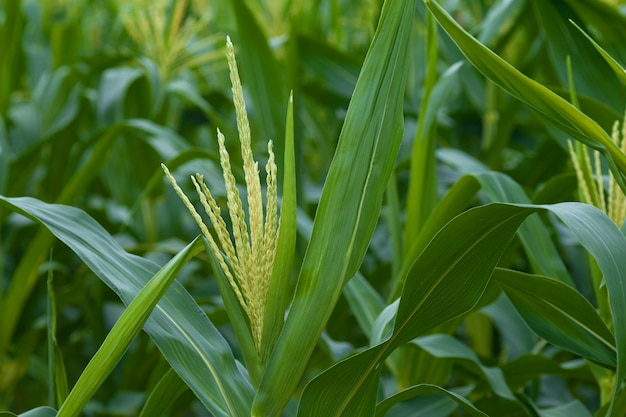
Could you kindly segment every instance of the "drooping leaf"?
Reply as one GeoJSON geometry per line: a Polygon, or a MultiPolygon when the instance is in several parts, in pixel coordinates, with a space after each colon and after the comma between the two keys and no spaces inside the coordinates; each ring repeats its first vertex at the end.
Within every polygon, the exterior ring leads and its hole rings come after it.
{"type": "Polygon", "coordinates": [[[626,155],[613,143],[608,135],[598,124],[572,105],[539,83],[524,75],[471,36],[437,3],[432,0],[424,0],[427,6],[467,58],[476,68],[510,94],[529,105],[562,130],[577,140],[601,152],[606,158],[612,171],[620,184],[621,189],[626,191],[626,155]]]}
{"type": "Polygon", "coordinates": [[[482,364],[475,353],[467,346],[452,336],[441,334],[434,334],[436,335],[425,336],[415,339],[411,342],[436,358],[447,358],[462,362],[474,372],[481,375],[490,386],[494,393],[500,397],[514,401],[515,397],[508,386],[500,369],[492,367],[487,367],[482,364]]]}
{"type": "Polygon", "coordinates": [[[466,398],[451,390],[447,390],[439,386],[428,384],[419,384],[402,391],[386,399],[378,404],[376,408],[376,417],[384,417],[391,408],[398,403],[412,398],[416,396],[427,395],[431,395],[437,393],[443,393],[453,400],[471,416],[478,417],[486,417],[487,415],[478,409],[469,401],[466,398]]]}
{"type": "Polygon", "coordinates": [[[599,363],[612,368],[616,367],[616,351],[614,338],[592,305],[579,293],[570,287],[554,280],[547,278],[504,269],[497,269],[493,276],[527,323],[537,334],[551,343],[599,363]]]}
{"type": "MultiPolygon", "coordinates": [[[[238,365],[226,341],[180,284],[174,281],[149,318],[144,328],[153,339],[170,364],[206,407],[216,416],[248,415],[252,400],[252,388],[247,376],[238,365]]],[[[125,304],[129,304],[154,274],[158,273],[159,267],[151,261],[124,252],[117,242],[92,219],[79,209],[66,206],[49,204],[30,198],[9,198],[0,196],[0,202],[5,206],[26,215],[44,225],[59,239],[73,250],[101,280],[115,291],[125,304]]]]}
{"type": "MultiPolygon", "coordinates": [[[[369,386],[376,378],[376,371],[384,360],[394,349],[440,324],[455,317],[464,315],[472,309],[482,294],[501,254],[523,220],[537,211],[548,210],[557,216],[576,236],[584,247],[593,255],[605,277],[610,296],[612,313],[615,321],[615,335],[617,346],[617,367],[616,380],[621,382],[624,377],[624,346],[626,339],[619,336],[624,333],[626,301],[625,285],[626,265],[619,259],[626,259],[626,238],[604,213],[591,206],[578,203],[566,203],[538,206],[494,203],[472,209],[458,216],[443,228],[417,259],[406,282],[399,305],[393,334],[385,341],[341,362],[323,373],[308,384],[303,394],[302,401],[308,404],[325,404],[315,406],[315,413],[301,415],[306,416],[338,415],[346,409],[346,405],[363,395],[360,384],[369,386]],[[350,377],[345,374],[352,374],[351,384],[342,384],[336,381],[345,381],[350,377]]],[[[617,396],[618,389],[614,388],[613,399],[617,396]]]]}

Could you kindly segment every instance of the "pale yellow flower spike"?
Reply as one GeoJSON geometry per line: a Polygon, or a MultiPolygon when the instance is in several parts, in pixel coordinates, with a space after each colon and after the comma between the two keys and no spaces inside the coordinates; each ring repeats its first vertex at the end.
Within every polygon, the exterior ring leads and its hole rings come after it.
{"type": "MultiPolygon", "coordinates": [[[[570,153],[581,189],[581,200],[590,204],[595,201],[599,209],[603,211],[617,226],[621,228],[626,218],[626,197],[615,179],[611,170],[608,174],[609,182],[605,188],[602,173],[599,152],[594,151],[594,162],[593,166],[596,179],[595,183],[591,183],[592,190],[589,189],[588,185],[585,181],[581,167],[581,163],[572,145],[570,140],[568,143],[570,153]],[[591,199],[592,194],[597,198],[591,199]]],[[[620,148],[622,152],[626,153],[626,114],[625,114],[620,133],[619,121],[616,121],[613,126],[611,137],[614,143],[620,148]]],[[[582,162],[589,173],[593,170],[587,149],[583,149],[582,162]]]]}
{"type": "Polygon", "coordinates": [[[219,245],[189,200],[184,194],[164,165],[163,169],[174,188],[197,223],[215,255],[239,302],[249,319],[252,338],[259,353],[261,349],[263,323],[268,289],[274,265],[278,231],[277,190],[277,170],[271,140],[268,144],[268,160],[266,166],[267,197],[264,217],[263,198],[261,190],[258,165],[254,160],[252,152],[250,129],[244,102],[242,86],[238,75],[233,46],[228,37],[227,42],[227,54],[240,139],[248,202],[248,223],[232,170],[224,136],[221,131],[217,131],[220,161],[227,192],[227,204],[233,229],[232,238],[220,213],[220,209],[199,173],[192,179],[201,202],[215,230],[219,245]]]}
{"type": "Polygon", "coordinates": [[[577,177],[579,185],[581,188],[583,196],[582,196],[584,201],[588,202],[592,201],[590,192],[585,181],[579,161],[577,157],[576,151],[574,149],[572,142],[568,140],[568,146],[571,158],[574,165],[575,170],[577,177]]]}
{"type": "Polygon", "coordinates": [[[208,241],[222,269],[233,287],[233,290],[242,306],[245,304],[244,300],[226,263],[213,237],[206,226],[203,222],[201,217],[193,205],[178,185],[175,179],[171,174],[167,167],[162,163],[161,166],[177,194],[181,199],[200,228],[202,234],[208,241]]]}

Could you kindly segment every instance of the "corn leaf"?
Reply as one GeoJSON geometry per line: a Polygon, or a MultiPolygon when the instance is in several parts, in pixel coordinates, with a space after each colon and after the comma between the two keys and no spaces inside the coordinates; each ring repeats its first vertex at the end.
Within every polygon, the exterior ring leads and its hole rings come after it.
{"type": "Polygon", "coordinates": [[[592,44],[605,60],[611,67],[619,78],[622,83],[626,85],[626,69],[602,47],[578,25],[572,21],[571,22],[592,44]]]}
{"type": "Polygon", "coordinates": [[[480,361],[477,355],[467,346],[454,337],[443,334],[436,334],[417,338],[410,343],[427,352],[432,356],[436,358],[445,358],[452,359],[476,374],[480,375],[490,386],[494,394],[509,400],[515,401],[515,397],[505,381],[504,376],[500,368],[484,366],[480,361]]]}
{"type": "Polygon", "coordinates": [[[199,239],[195,239],[155,274],[139,292],[119,318],[88,364],[65,400],[61,405],[57,415],[61,417],[70,417],[79,416],[87,404],[118,363],[143,326],[155,307],[186,262],[201,250],[201,243],[199,239]]]}
{"type": "MultiPolygon", "coordinates": [[[[145,330],[153,339],[170,364],[206,407],[216,416],[249,415],[252,398],[252,388],[248,379],[235,360],[228,344],[191,297],[179,283],[174,281],[146,323],[145,330]]],[[[160,270],[153,262],[124,252],[117,242],[101,227],[81,210],[66,206],[49,204],[30,198],[9,198],[0,196],[0,202],[5,206],[43,224],[59,239],[73,250],[101,280],[115,291],[125,304],[129,305],[149,279],[160,270]]]]}
{"type": "Polygon", "coordinates": [[[579,293],[570,287],[554,280],[536,275],[532,275],[510,270],[496,269],[494,277],[531,329],[541,337],[555,345],[608,367],[615,368],[616,364],[616,351],[614,338],[592,305],[579,293]]]}
{"type": "Polygon", "coordinates": [[[613,143],[608,135],[598,124],[572,105],[542,85],[524,75],[475,39],[456,23],[442,7],[432,0],[424,0],[427,6],[467,58],[478,70],[510,94],[529,105],[558,127],[574,138],[591,147],[600,151],[606,158],[622,189],[626,191],[626,155],[613,143]]]}
{"type": "Polygon", "coordinates": [[[520,225],[530,214],[543,210],[551,211],[573,232],[583,245],[594,257],[604,275],[608,289],[615,323],[615,337],[617,345],[616,387],[613,394],[615,399],[624,376],[624,347],[626,340],[622,335],[625,329],[626,292],[623,285],[626,275],[626,265],[618,260],[626,258],[626,238],[602,212],[591,206],[578,203],[567,203],[539,206],[496,203],[471,209],[456,217],[439,232],[414,263],[400,299],[393,334],[385,341],[337,364],[310,382],[305,389],[301,402],[309,405],[300,416],[342,415],[349,403],[363,394],[363,386],[368,386],[377,380],[377,371],[382,361],[397,347],[421,335],[442,323],[467,313],[475,306],[485,289],[498,260],[520,225]]]}
{"type": "Polygon", "coordinates": [[[407,64],[406,53],[415,5],[414,0],[406,0],[398,2],[386,2],[383,8],[378,29],[367,56],[346,116],[336,152],[329,171],[316,214],[311,238],[303,263],[293,302],[282,332],[268,363],[261,387],[255,400],[253,415],[274,416],[279,414],[299,381],[307,363],[346,281],[356,273],[367,248],[379,215],[382,198],[403,136],[402,110],[407,64]]]}
{"type": "Polygon", "coordinates": [[[261,356],[263,362],[267,362],[283,326],[285,312],[288,308],[291,297],[289,290],[296,240],[296,211],[297,203],[295,151],[293,107],[293,94],[289,101],[286,122],[284,156],[284,171],[282,185],[282,200],[280,212],[280,220],[274,268],[268,290],[266,313],[263,325],[262,348],[261,356]]]}
{"type": "Polygon", "coordinates": [[[438,393],[442,393],[446,395],[458,404],[462,408],[466,411],[468,415],[475,417],[487,417],[487,415],[478,409],[469,401],[461,395],[457,393],[435,385],[427,384],[419,384],[406,389],[386,399],[378,404],[376,408],[376,417],[384,417],[386,414],[392,407],[401,402],[406,401],[417,396],[430,395],[438,393]]]}

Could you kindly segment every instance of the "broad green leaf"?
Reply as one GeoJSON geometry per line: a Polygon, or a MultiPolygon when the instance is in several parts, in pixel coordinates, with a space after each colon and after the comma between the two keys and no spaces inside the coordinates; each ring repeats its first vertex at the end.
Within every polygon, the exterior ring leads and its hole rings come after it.
{"type": "MultiPolygon", "coordinates": [[[[178,282],[174,281],[149,318],[144,328],[154,341],[170,364],[206,407],[216,416],[249,415],[253,392],[247,376],[237,364],[226,341],[206,317],[191,297],[178,282]]],[[[0,201],[5,206],[28,216],[44,225],[59,239],[73,250],[101,280],[115,291],[125,304],[129,305],[149,279],[160,270],[153,262],[124,252],[117,242],[92,219],[80,210],[71,207],[44,203],[31,198],[12,198],[0,197],[0,201]]]]}
{"type": "Polygon", "coordinates": [[[611,140],[607,133],[595,122],[559,96],[537,82],[527,77],[472,37],[457,23],[449,16],[441,6],[432,0],[424,0],[427,6],[450,36],[472,64],[488,78],[495,82],[513,96],[528,104],[569,135],[587,145],[600,151],[606,157],[612,171],[620,183],[621,189],[626,190],[626,185],[624,181],[626,170],[626,156],[611,140]]]}
{"type": "Polygon", "coordinates": [[[355,274],[361,263],[379,216],[382,199],[402,138],[402,109],[407,65],[406,54],[415,5],[414,0],[384,3],[378,29],[367,56],[346,116],[336,152],[327,177],[317,210],[312,234],[303,263],[294,299],[282,332],[268,363],[261,387],[255,400],[253,415],[272,416],[278,415],[296,387],[345,283],[355,274]],[[297,350],[292,344],[298,340],[297,350]]]}
{"type": "Polygon", "coordinates": [[[502,204],[491,204],[472,209],[458,216],[439,232],[414,263],[404,286],[399,306],[392,340],[395,346],[406,343],[432,329],[438,325],[468,312],[476,305],[483,293],[497,262],[520,225],[533,209],[502,204]]]}
{"type": "MultiPolygon", "coordinates": [[[[539,206],[552,212],[567,226],[595,259],[604,278],[608,292],[611,311],[614,323],[614,334],[617,350],[616,382],[612,397],[612,402],[616,397],[620,386],[626,375],[626,265],[623,261],[626,257],[626,238],[604,213],[594,207],[586,205],[573,203],[563,203],[551,206],[539,206]]],[[[612,407],[608,410],[612,412],[612,407]]]]}
{"type": "Polygon", "coordinates": [[[487,417],[487,415],[478,409],[469,401],[461,395],[451,390],[447,390],[439,386],[428,384],[420,384],[402,391],[386,399],[378,404],[376,408],[376,417],[384,417],[391,408],[398,403],[412,398],[416,396],[430,395],[438,393],[443,393],[458,404],[468,415],[476,417],[487,417]]]}
{"type": "Polygon", "coordinates": [[[589,370],[588,361],[581,359],[565,362],[559,362],[555,359],[537,354],[525,354],[500,366],[504,374],[508,384],[514,391],[519,391],[529,382],[534,380],[544,375],[553,375],[574,380],[587,381],[593,381],[593,376],[589,370]]]}
{"type": "Polygon", "coordinates": [[[103,126],[110,125],[122,120],[124,115],[124,105],[128,89],[135,82],[145,74],[138,68],[119,67],[106,70],[102,76],[97,97],[96,108],[98,123],[103,126]]]}
{"type": "Polygon", "coordinates": [[[614,368],[616,364],[616,353],[614,337],[604,323],[594,308],[582,295],[572,288],[552,279],[505,269],[496,269],[494,277],[529,326],[541,337],[551,343],[564,349],[609,367],[614,368]]]}
{"type": "Polygon", "coordinates": [[[311,381],[306,387],[299,404],[298,417],[330,416],[343,417],[349,417],[373,416],[376,396],[371,394],[377,392],[381,362],[385,354],[386,344],[379,344],[340,362],[311,381]],[[370,405],[369,409],[357,408],[356,405],[370,405]]]}
{"type": "MultiPolygon", "coordinates": [[[[376,370],[380,368],[382,362],[399,345],[406,343],[443,323],[466,313],[474,307],[483,293],[498,260],[519,226],[533,209],[493,204],[472,209],[456,217],[438,233],[413,264],[400,299],[393,333],[382,343],[339,363],[323,373],[308,384],[303,394],[301,403],[311,405],[307,408],[301,405],[299,417],[336,415],[341,416],[349,411],[348,405],[354,401],[364,401],[362,385],[367,386],[377,381],[376,370]]],[[[393,322],[391,314],[384,321],[393,322]]],[[[385,323],[380,323],[380,328],[385,329],[385,323]]],[[[384,337],[386,332],[382,329],[380,333],[384,337]]]]}
{"type": "MultiPolygon", "coordinates": [[[[518,228],[518,235],[533,269],[536,273],[550,277],[573,286],[573,282],[561,258],[557,249],[551,239],[549,231],[538,216],[531,216],[518,228]]],[[[489,199],[494,202],[502,202],[522,204],[530,204],[531,202],[521,186],[506,175],[492,171],[472,174],[480,183],[482,188],[486,193],[489,199]]]]}
{"type": "Polygon", "coordinates": [[[435,334],[414,339],[411,343],[426,351],[431,355],[437,358],[448,358],[462,363],[472,371],[482,376],[492,389],[495,394],[503,398],[514,401],[515,397],[508,386],[500,369],[498,368],[487,367],[482,364],[477,356],[472,350],[457,339],[451,336],[442,334],[435,334]]]}
{"type": "MultiPolygon", "coordinates": [[[[388,340],[341,362],[323,373],[308,384],[303,394],[302,401],[308,404],[325,404],[315,406],[315,413],[301,415],[306,416],[338,415],[363,392],[360,385],[369,386],[376,377],[375,371],[380,367],[382,361],[398,346],[405,343],[444,322],[467,313],[474,307],[485,288],[498,260],[523,220],[533,213],[544,210],[552,212],[574,233],[581,243],[594,257],[604,275],[609,292],[614,319],[617,344],[617,359],[616,388],[624,378],[624,358],[626,338],[622,337],[625,325],[626,293],[624,287],[626,276],[626,265],[618,260],[626,259],[626,238],[604,214],[594,207],[578,203],[567,203],[539,206],[495,203],[471,209],[458,216],[442,229],[417,259],[406,282],[399,305],[393,333],[388,340]],[[349,378],[347,374],[352,375],[351,384],[339,384],[349,378]]],[[[618,392],[615,387],[613,399],[618,392]]]]}
{"type": "MultiPolygon", "coordinates": [[[[32,240],[20,262],[6,291],[4,298],[0,299],[0,313],[3,318],[3,325],[0,329],[0,357],[5,350],[12,336],[27,299],[37,281],[38,267],[48,254],[54,238],[45,230],[40,230],[32,240]]],[[[95,145],[83,163],[74,174],[64,185],[62,190],[54,201],[59,204],[70,204],[83,195],[85,189],[103,169],[111,156],[111,150],[120,134],[125,133],[136,135],[154,134],[159,135],[168,131],[153,123],[143,120],[129,120],[121,123],[112,125],[94,135],[95,145]]],[[[168,135],[168,145],[160,148],[165,153],[171,152],[175,153],[179,148],[180,142],[174,139],[175,135],[168,135]]],[[[8,184],[8,194],[16,193],[12,186],[20,181],[16,181],[8,184]]],[[[163,142],[155,139],[154,147],[158,149],[163,142]]],[[[12,165],[18,166],[23,162],[16,159],[12,165]]],[[[26,177],[20,174],[11,178],[26,177]]]]}
{"type": "Polygon", "coordinates": [[[128,305],[92,358],[65,400],[61,405],[58,413],[59,417],[81,416],[83,409],[118,363],[149,317],[157,304],[173,281],[180,270],[191,257],[201,251],[201,241],[196,239],[174,257],[151,278],[128,305]]]}

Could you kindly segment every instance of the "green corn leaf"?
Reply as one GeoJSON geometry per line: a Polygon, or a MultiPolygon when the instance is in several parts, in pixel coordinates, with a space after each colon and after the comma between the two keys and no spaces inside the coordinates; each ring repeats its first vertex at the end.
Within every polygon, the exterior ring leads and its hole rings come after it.
{"type": "Polygon", "coordinates": [[[201,241],[196,239],[180,252],[146,283],[119,318],[83,372],[58,411],[58,417],[68,417],[79,416],[86,405],[118,363],[132,342],[140,331],[157,304],[186,262],[202,248],[201,241]]]}
{"type": "Polygon", "coordinates": [[[407,218],[405,228],[404,241],[408,250],[417,236],[437,200],[437,177],[435,151],[436,137],[433,124],[438,106],[444,100],[432,100],[431,96],[437,82],[438,44],[438,36],[436,23],[432,15],[426,14],[426,71],[420,108],[420,112],[411,155],[411,163],[410,176],[407,200],[407,218]]]}
{"type": "Polygon", "coordinates": [[[406,54],[415,5],[414,0],[406,0],[398,2],[386,2],[383,8],[378,29],[367,56],[348,110],[335,155],[329,171],[316,214],[312,235],[303,263],[293,303],[283,329],[268,364],[253,410],[255,416],[277,416],[287,402],[298,382],[346,281],[354,275],[359,267],[378,219],[383,195],[402,139],[402,106],[407,66],[406,54]]]}
{"type": "Polygon", "coordinates": [[[337,416],[350,415],[348,404],[365,400],[363,387],[377,382],[377,372],[383,360],[399,345],[406,343],[443,323],[466,313],[473,308],[484,291],[495,265],[519,226],[532,209],[496,204],[472,209],[458,216],[446,225],[433,239],[412,266],[399,302],[393,333],[386,341],[339,363],[323,373],[308,384],[303,394],[298,417],[337,416]]]}
{"type": "Polygon", "coordinates": [[[592,44],[605,60],[611,67],[619,78],[622,83],[626,85],[626,71],[619,62],[615,59],[604,49],[590,36],[581,28],[574,22],[570,20],[570,21],[592,44]]]}
{"type": "Polygon", "coordinates": [[[33,409],[23,413],[19,414],[19,416],[13,413],[9,412],[0,412],[0,417],[57,417],[57,412],[53,409],[49,407],[39,407],[34,409],[33,409]]]}
{"type": "MultiPolygon", "coordinates": [[[[213,415],[223,417],[238,415],[249,415],[253,392],[248,378],[234,359],[232,352],[226,341],[206,317],[191,297],[179,283],[174,281],[149,318],[144,328],[154,341],[170,364],[213,415]]],[[[124,252],[117,242],[92,219],[80,210],[66,206],[49,204],[30,198],[8,198],[0,196],[0,202],[10,209],[22,213],[46,226],[54,235],[73,250],[102,281],[115,291],[125,304],[129,305],[149,279],[160,270],[153,262],[124,252]]]]}
{"type": "Polygon", "coordinates": [[[487,415],[478,409],[470,402],[465,398],[454,391],[448,390],[438,386],[429,384],[419,384],[404,390],[386,399],[378,404],[376,408],[376,417],[384,417],[386,414],[392,407],[401,402],[406,401],[417,396],[430,395],[439,393],[443,393],[453,400],[471,416],[476,417],[487,417],[487,415]]]}
{"type": "Polygon", "coordinates": [[[505,380],[502,372],[499,368],[487,367],[482,364],[476,354],[467,346],[452,336],[441,334],[435,334],[414,339],[411,343],[426,351],[432,356],[438,358],[448,358],[460,363],[473,372],[483,377],[496,395],[509,400],[515,401],[515,397],[508,386],[505,380]]]}
{"type": "Polygon", "coordinates": [[[282,328],[285,312],[288,308],[291,297],[289,289],[294,257],[296,240],[296,211],[297,203],[295,151],[293,107],[293,92],[289,100],[286,123],[284,157],[284,170],[282,186],[282,196],[280,214],[280,219],[274,269],[269,285],[265,317],[263,325],[262,348],[261,356],[263,362],[267,362],[282,328]]]}
{"type": "Polygon", "coordinates": [[[556,359],[537,354],[525,354],[500,366],[510,387],[515,391],[522,390],[527,383],[546,374],[568,378],[583,380],[591,378],[587,360],[570,361],[561,363],[556,359]]]}
{"type": "Polygon", "coordinates": [[[621,111],[623,104],[623,96],[626,91],[609,66],[599,59],[598,53],[568,21],[568,17],[578,19],[569,5],[535,1],[533,4],[534,14],[545,39],[548,55],[560,81],[561,85],[565,86],[572,81],[578,94],[593,97],[610,106],[621,111]],[[566,63],[569,58],[574,67],[572,73],[568,74],[566,63]],[[585,65],[589,62],[594,62],[594,65],[585,65]]]}
{"type": "MultiPolygon", "coordinates": [[[[566,268],[557,249],[551,239],[549,231],[538,216],[531,216],[521,226],[518,231],[518,235],[532,268],[535,273],[547,276],[573,286],[573,281],[566,268]]],[[[492,171],[472,174],[492,202],[504,202],[530,205],[531,201],[520,185],[504,174],[492,171]]]]}
{"type": "Polygon", "coordinates": [[[530,275],[515,271],[502,269],[496,269],[494,277],[528,325],[541,337],[555,345],[608,367],[615,368],[616,364],[616,351],[614,338],[592,305],[579,293],[572,288],[555,280],[535,275],[530,275]]]}
{"type": "Polygon", "coordinates": [[[475,39],[451,18],[440,5],[431,0],[424,0],[427,6],[450,36],[472,64],[488,78],[515,97],[529,105],[569,135],[587,145],[598,150],[606,157],[610,167],[620,184],[622,190],[626,190],[626,157],[612,141],[606,132],[595,122],[566,101],[542,85],[524,75],[475,39]]]}
{"type": "Polygon", "coordinates": [[[603,213],[594,207],[578,203],[567,203],[539,206],[496,203],[471,209],[456,217],[439,232],[414,263],[400,299],[393,334],[385,341],[337,364],[310,382],[305,389],[301,402],[313,409],[303,408],[302,416],[344,415],[347,405],[363,395],[363,388],[377,380],[377,370],[385,358],[396,348],[444,322],[463,315],[472,310],[486,287],[496,263],[524,219],[537,211],[548,210],[557,216],[575,235],[596,260],[606,280],[615,324],[615,335],[617,351],[616,387],[612,398],[617,396],[619,384],[624,378],[624,360],[626,340],[622,335],[625,329],[626,291],[623,284],[626,277],[626,264],[618,260],[626,259],[626,238],[603,213]]]}

